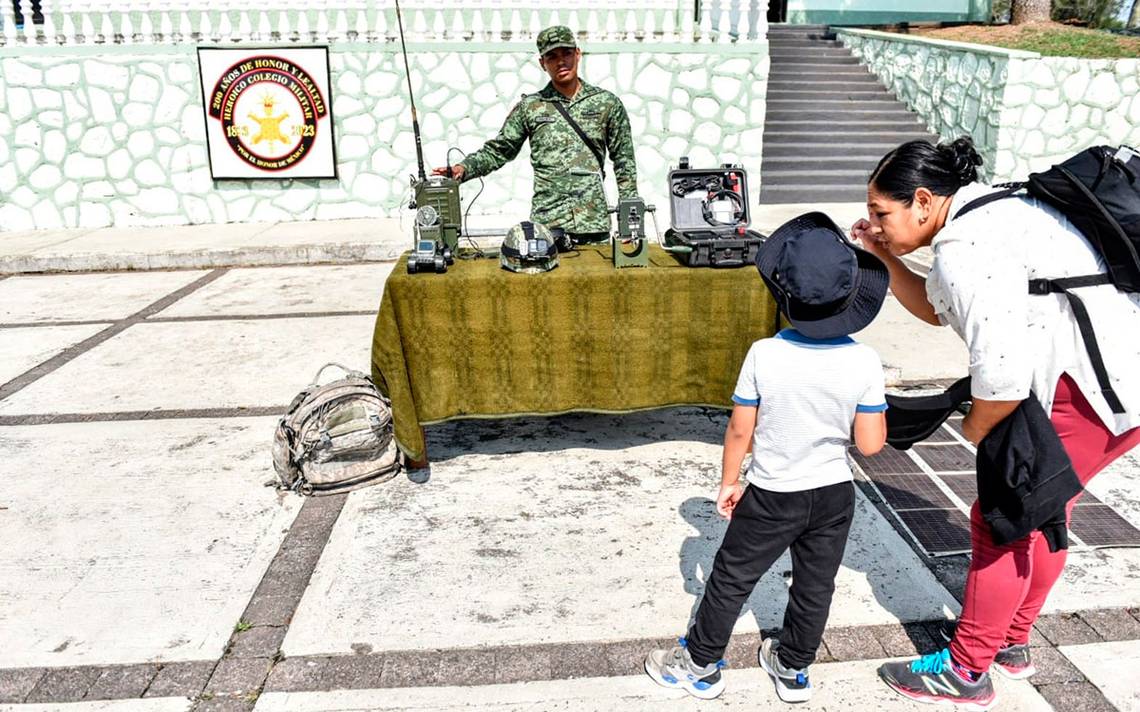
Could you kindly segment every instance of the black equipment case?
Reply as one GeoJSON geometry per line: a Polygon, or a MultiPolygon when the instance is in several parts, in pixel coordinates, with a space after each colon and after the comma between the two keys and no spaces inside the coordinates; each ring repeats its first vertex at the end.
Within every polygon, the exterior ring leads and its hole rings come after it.
{"type": "Polygon", "coordinates": [[[740,165],[727,163],[715,169],[690,169],[687,157],[681,157],[678,168],[669,172],[671,227],[665,232],[664,245],[680,260],[690,267],[737,267],[754,264],[759,246],[767,236],[749,229],[750,213],[746,171],[740,165]]]}

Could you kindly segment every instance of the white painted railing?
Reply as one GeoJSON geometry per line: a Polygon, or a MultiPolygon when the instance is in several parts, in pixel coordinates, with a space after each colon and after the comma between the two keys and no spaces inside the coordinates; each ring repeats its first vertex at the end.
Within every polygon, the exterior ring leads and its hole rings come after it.
{"type": "Polygon", "coordinates": [[[706,13],[710,15],[709,22],[710,26],[716,28],[721,26],[724,20],[722,15],[727,15],[729,31],[735,37],[741,39],[751,39],[764,38],[767,33],[767,12],[769,0],[696,0],[695,5],[697,14],[706,13]]]}
{"type": "MultiPolygon", "coordinates": [[[[40,0],[37,4],[43,22],[33,22],[33,0],[0,0],[0,44],[149,44],[263,42],[325,43],[330,42],[393,42],[399,39],[394,0],[274,0],[270,3],[254,0],[213,0],[195,4],[165,0],[119,0],[110,4],[86,0],[40,0]]],[[[542,27],[564,23],[576,29],[582,39],[597,42],[671,42],[726,43],[756,39],[760,8],[767,4],[756,0],[617,0],[565,0],[556,3],[537,0],[401,0],[404,28],[408,41],[453,42],[495,42],[532,40],[542,27]]]]}

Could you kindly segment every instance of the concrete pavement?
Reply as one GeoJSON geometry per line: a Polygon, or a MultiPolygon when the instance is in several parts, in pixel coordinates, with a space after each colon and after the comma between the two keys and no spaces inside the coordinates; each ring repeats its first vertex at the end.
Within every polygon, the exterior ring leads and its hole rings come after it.
{"type": "MultiPolygon", "coordinates": [[[[391,263],[409,248],[410,217],[300,222],[215,224],[153,228],[112,228],[38,231],[0,233],[0,275],[57,272],[186,270],[271,265],[357,265],[370,262],[391,263]]],[[[959,338],[949,330],[918,323],[890,296],[878,321],[856,337],[874,346],[883,358],[889,383],[937,381],[964,375],[968,358],[959,338]],[[921,354],[908,347],[915,342],[928,346],[921,354]]],[[[788,219],[810,210],[824,210],[844,229],[867,213],[862,203],[759,205],[754,214],[753,227],[767,235],[788,219]]],[[[488,233],[475,238],[477,245],[496,245],[507,221],[503,216],[471,216],[472,229],[488,233]]],[[[926,250],[908,258],[915,269],[923,270],[929,265],[930,255],[926,250]]],[[[287,274],[293,279],[305,273],[320,281],[337,272],[308,269],[287,274]]],[[[52,303],[79,304],[73,292],[58,294],[52,303]]],[[[218,297],[195,295],[190,304],[218,297]]],[[[54,320],[65,321],[66,312],[54,312],[54,320]]],[[[180,305],[171,315],[186,314],[186,305],[180,305]]],[[[663,214],[658,225],[662,231],[669,225],[663,214]]],[[[300,305],[301,310],[315,311],[314,305],[300,305]]],[[[158,273],[155,280],[171,279],[158,273]]],[[[96,305],[92,316],[104,308],[96,305]]],[[[359,284],[343,287],[359,289],[359,284]]]]}
{"type": "MultiPolygon", "coordinates": [[[[593,415],[455,422],[427,428],[433,465],[350,495],[301,501],[263,486],[272,476],[268,448],[277,412],[329,360],[366,370],[373,318],[391,263],[229,267],[233,245],[256,238],[255,227],[223,226],[193,246],[203,261],[174,271],[19,274],[0,279],[0,501],[0,701],[0,709],[101,710],[597,709],[696,709],[693,700],[671,697],[637,672],[643,653],[685,631],[724,526],[711,510],[725,414],[711,409],[679,408],[618,417],[593,415]]],[[[963,557],[929,560],[915,551],[863,491],[819,662],[812,670],[819,690],[809,709],[915,709],[875,680],[877,662],[933,648],[932,622],[957,613],[963,557]]],[[[1040,672],[1030,683],[999,682],[1003,709],[1138,709],[1128,665],[1140,640],[1140,549],[1076,551],[1033,641],[1040,672]]],[[[739,622],[728,654],[730,691],[709,710],[777,705],[770,684],[755,667],[755,644],[780,623],[789,567],[784,559],[762,580],[739,622]]],[[[951,378],[964,372],[963,352],[887,312],[865,333],[903,384],[951,378]],[[915,359],[911,353],[918,342],[937,355],[915,359]]],[[[94,237],[43,238],[39,247],[67,260],[65,244],[77,247],[75,266],[116,254],[144,255],[156,265],[178,256],[132,234],[97,244],[94,237]]],[[[1094,482],[1094,495],[1140,526],[1140,461],[1129,455],[1094,482]]],[[[40,238],[0,234],[2,260],[40,238]]],[[[319,225],[326,235],[362,234],[359,225],[319,225]]]]}

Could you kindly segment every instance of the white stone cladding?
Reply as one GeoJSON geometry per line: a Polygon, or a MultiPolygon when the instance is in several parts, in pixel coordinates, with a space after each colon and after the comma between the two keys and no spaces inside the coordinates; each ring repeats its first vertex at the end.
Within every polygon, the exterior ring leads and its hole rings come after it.
{"type": "Polygon", "coordinates": [[[1043,170],[1086,147],[1099,144],[1128,144],[1140,147],[1140,58],[1105,60],[1047,57],[1033,53],[862,30],[839,30],[839,38],[883,83],[923,119],[930,129],[946,139],[970,133],[986,161],[983,176],[994,182],[1024,179],[1030,171],[1043,170]]]}
{"type": "MultiPolygon", "coordinates": [[[[330,64],[339,180],[212,181],[208,164],[196,55],[193,46],[15,47],[0,49],[0,231],[59,228],[400,216],[408,199],[408,176],[415,172],[415,154],[405,76],[397,44],[344,44],[331,47],[330,64]]],[[[581,76],[621,96],[631,116],[642,195],[662,208],[661,229],[668,223],[666,173],[683,154],[696,166],[735,160],[749,168],[753,194],[758,194],[769,58],[765,40],[734,44],[587,45],[581,76]]],[[[532,44],[517,42],[496,47],[431,43],[408,47],[427,164],[443,166],[449,145],[470,152],[494,135],[521,93],[539,90],[547,80],[537,63],[532,44]]],[[[490,177],[471,214],[501,216],[503,225],[526,217],[532,187],[528,148],[516,160],[490,177]]],[[[464,185],[464,201],[474,196],[477,186],[464,185]]],[[[616,199],[612,176],[608,193],[616,199]]]]}

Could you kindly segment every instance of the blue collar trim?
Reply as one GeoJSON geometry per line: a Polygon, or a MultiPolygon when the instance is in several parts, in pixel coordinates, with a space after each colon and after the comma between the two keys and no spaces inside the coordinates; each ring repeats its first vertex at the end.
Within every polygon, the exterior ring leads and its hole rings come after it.
{"type": "Polygon", "coordinates": [[[811,346],[843,346],[857,343],[850,336],[843,336],[824,339],[816,339],[804,335],[794,328],[785,328],[776,334],[775,338],[811,346]]]}

